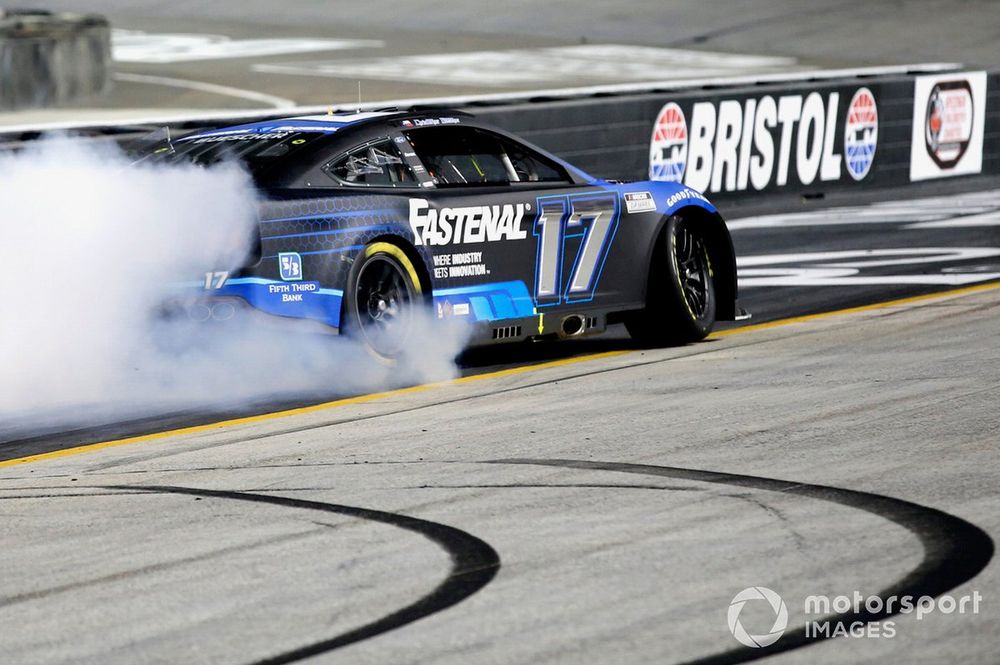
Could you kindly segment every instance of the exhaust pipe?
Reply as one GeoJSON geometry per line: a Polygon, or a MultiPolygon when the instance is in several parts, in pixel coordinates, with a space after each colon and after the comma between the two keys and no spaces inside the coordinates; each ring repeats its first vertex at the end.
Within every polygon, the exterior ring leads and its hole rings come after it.
{"type": "Polygon", "coordinates": [[[196,304],[188,307],[187,312],[188,316],[191,320],[199,323],[207,321],[211,318],[211,308],[203,304],[196,304]]]}
{"type": "Polygon", "coordinates": [[[210,320],[217,321],[226,321],[232,319],[235,314],[235,307],[228,303],[205,304],[201,303],[197,303],[187,307],[187,315],[193,322],[203,323],[210,320]]]}
{"type": "Polygon", "coordinates": [[[235,314],[235,308],[230,303],[219,303],[212,306],[211,313],[212,319],[218,321],[226,321],[232,319],[235,314]]]}
{"type": "Polygon", "coordinates": [[[582,316],[573,314],[562,319],[561,330],[563,336],[570,337],[578,335],[584,332],[585,328],[585,323],[582,316]]]}

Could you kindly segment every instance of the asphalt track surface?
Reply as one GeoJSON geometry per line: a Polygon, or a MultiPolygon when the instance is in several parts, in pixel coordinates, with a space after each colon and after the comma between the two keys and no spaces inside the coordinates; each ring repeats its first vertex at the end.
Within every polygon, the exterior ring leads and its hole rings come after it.
{"type": "MultiPolygon", "coordinates": [[[[634,350],[619,331],[605,339],[469,355],[461,381],[348,399],[280,416],[244,416],[341,397],[332,393],[236,412],[188,412],[82,429],[4,433],[0,468],[0,663],[609,662],[732,663],[769,656],[768,662],[996,662],[999,583],[993,541],[1000,532],[997,504],[1000,289],[992,273],[1000,271],[1000,198],[995,181],[969,181],[965,194],[880,192],[868,198],[725,208],[747,279],[740,300],[755,316],[747,325],[680,349],[634,350]],[[806,595],[982,595],[977,613],[805,615],[806,595]],[[745,649],[730,635],[726,613],[736,593],[754,585],[774,589],[788,606],[788,628],[772,648],[745,649]],[[807,638],[803,626],[818,619],[894,626],[895,637],[807,638]],[[221,428],[210,424],[230,416],[243,419],[221,428]],[[110,442],[74,452],[71,446],[110,442]]],[[[212,32],[236,39],[253,36],[382,39],[392,56],[611,42],[795,57],[797,65],[838,66],[945,60],[997,66],[995,4],[981,2],[848,3],[814,5],[772,0],[743,13],[701,2],[608,4],[510,3],[496,13],[468,4],[370,2],[364,12],[331,11],[329,3],[242,3],[64,2],[45,6],[107,11],[119,26],[151,32],[212,32]]],[[[206,62],[121,65],[123,74],[195,80],[307,103],[353,99],[355,79],[312,79],[252,71],[255,62],[317,59],[309,54],[206,62]]],[[[261,100],[135,80],[120,81],[106,108],[241,108],[261,100]]],[[[506,89],[372,80],[363,81],[367,99],[506,89]]],[[[750,602],[739,617],[751,634],[767,633],[775,617],[765,604],[750,602]]],[[[368,57],[360,50],[319,53],[325,59],[368,57]]]]}

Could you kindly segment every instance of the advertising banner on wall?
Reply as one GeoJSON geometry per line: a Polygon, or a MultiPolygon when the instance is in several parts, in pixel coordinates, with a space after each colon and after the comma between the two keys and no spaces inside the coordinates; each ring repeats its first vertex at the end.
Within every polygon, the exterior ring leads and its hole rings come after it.
{"type": "Polygon", "coordinates": [[[609,179],[677,181],[710,195],[713,200],[753,200],[760,194],[784,194],[815,200],[833,193],[909,186],[911,182],[969,173],[1000,173],[1000,146],[992,137],[1000,133],[1000,71],[989,74],[930,68],[882,76],[845,76],[745,84],[695,87],[536,101],[474,110],[481,117],[528,138],[594,176],[609,179]]]}
{"type": "Polygon", "coordinates": [[[870,87],[856,85],[792,91],[770,94],[721,96],[713,99],[682,99],[667,102],[656,117],[650,142],[649,179],[677,181],[704,192],[746,192],[817,186],[822,183],[863,181],[871,171],[879,144],[879,112],[877,96],[870,87]]]}
{"type": "Polygon", "coordinates": [[[910,166],[910,180],[914,181],[980,173],[982,169],[987,82],[985,72],[964,72],[941,75],[916,77],[915,81],[910,166]]]}

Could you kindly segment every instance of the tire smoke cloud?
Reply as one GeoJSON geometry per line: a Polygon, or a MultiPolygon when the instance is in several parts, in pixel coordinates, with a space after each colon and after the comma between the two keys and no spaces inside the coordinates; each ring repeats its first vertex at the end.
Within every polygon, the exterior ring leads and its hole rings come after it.
{"type": "Polygon", "coordinates": [[[207,271],[238,267],[249,254],[253,243],[257,195],[249,176],[233,163],[205,169],[191,165],[132,165],[115,145],[85,143],[62,137],[36,142],[20,153],[0,155],[0,235],[3,239],[4,276],[0,283],[0,432],[67,424],[98,424],[114,419],[150,417],[167,412],[239,408],[285,399],[324,398],[411,383],[451,379],[456,373],[454,358],[466,342],[465,330],[420,320],[421,329],[434,325],[395,369],[375,362],[360,345],[287,319],[240,315],[222,324],[204,326],[185,319],[157,316],[164,302],[175,295],[179,285],[198,283],[207,271]]]}

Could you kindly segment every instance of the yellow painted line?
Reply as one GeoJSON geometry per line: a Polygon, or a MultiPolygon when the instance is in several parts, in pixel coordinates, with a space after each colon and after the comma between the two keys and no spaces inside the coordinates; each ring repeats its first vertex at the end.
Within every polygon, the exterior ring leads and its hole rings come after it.
{"type": "MultiPolygon", "coordinates": [[[[460,385],[477,381],[514,376],[525,373],[631,354],[635,351],[624,350],[605,352],[510,368],[482,374],[472,375],[448,381],[425,384],[352,397],[309,406],[226,420],[219,422],[176,429],[150,434],[83,445],[40,454],[0,461],[0,468],[16,466],[33,462],[60,458],[94,451],[187,435],[214,431],[242,425],[264,422],[272,420],[424,392],[449,385],[460,385]]],[[[823,319],[854,313],[888,308],[908,304],[937,300],[979,292],[1000,289],[1000,283],[990,283],[856,307],[750,325],[713,333],[710,338],[722,337],[823,319]]]]}
{"type": "Polygon", "coordinates": [[[99,450],[158,440],[170,437],[202,433],[248,424],[258,423],[291,416],[313,413],[345,406],[359,404],[428,391],[432,389],[450,385],[458,385],[486,379],[508,377],[524,373],[628,354],[632,351],[611,351],[594,354],[505,369],[483,374],[472,375],[448,381],[424,384],[398,389],[362,395],[309,406],[226,420],[208,424],[187,427],[149,434],[89,444],[23,457],[0,461],[0,468],[9,467],[38,461],[54,459],[99,450]]]}

